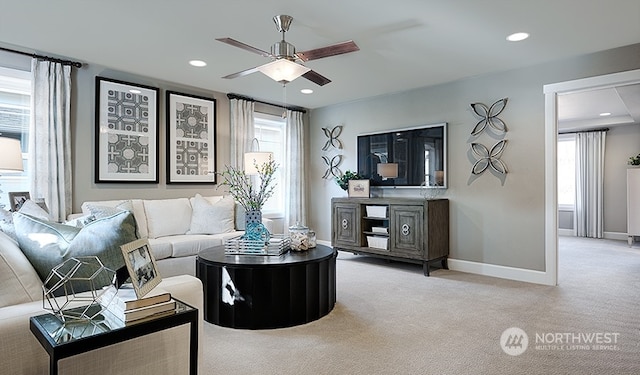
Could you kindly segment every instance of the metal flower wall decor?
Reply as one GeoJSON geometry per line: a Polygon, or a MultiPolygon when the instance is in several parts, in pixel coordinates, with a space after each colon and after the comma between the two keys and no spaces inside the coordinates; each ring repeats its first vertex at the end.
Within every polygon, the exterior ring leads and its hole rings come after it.
{"type": "Polygon", "coordinates": [[[488,150],[487,147],[479,143],[472,143],[471,146],[472,150],[479,158],[472,167],[472,172],[474,175],[478,175],[484,172],[489,166],[495,171],[502,174],[506,174],[507,172],[506,165],[499,159],[507,141],[504,139],[499,141],[488,150]]]}
{"type": "Polygon", "coordinates": [[[492,131],[493,135],[502,136],[503,138],[496,143],[489,149],[483,144],[476,142],[471,142],[471,149],[473,153],[477,158],[472,168],[472,175],[480,175],[489,168],[494,171],[505,176],[508,172],[505,163],[500,159],[508,141],[504,138],[508,130],[506,124],[503,120],[498,117],[504,110],[507,104],[508,98],[504,98],[495,102],[489,107],[482,103],[470,103],[473,110],[481,119],[476,124],[470,134],[476,138],[486,131],[492,131]]]}
{"type": "MultiPolygon", "coordinates": [[[[343,158],[343,154],[336,154],[332,156],[330,155],[321,156],[326,166],[326,169],[322,179],[339,178],[342,176],[342,172],[339,167],[343,158]]],[[[343,128],[342,125],[338,125],[332,128],[321,128],[328,139],[327,139],[322,149],[325,152],[329,151],[333,149],[338,150],[342,150],[344,144],[338,138],[341,134],[343,128]]]]}
{"type": "Polygon", "coordinates": [[[340,125],[332,129],[326,128],[322,128],[325,135],[328,139],[322,149],[322,150],[326,151],[333,147],[339,149],[343,149],[343,144],[338,138],[342,131],[342,126],[340,125]]]}

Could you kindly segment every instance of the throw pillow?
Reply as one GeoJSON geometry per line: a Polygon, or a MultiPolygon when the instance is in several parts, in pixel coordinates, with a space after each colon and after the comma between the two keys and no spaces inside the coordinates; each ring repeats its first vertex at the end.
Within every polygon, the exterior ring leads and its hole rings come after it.
{"type": "Polygon", "coordinates": [[[157,238],[166,236],[186,234],[190,227],[190,221],[192,214],[192,208],[188,198],[174,198],[170,199],[159,199],[143,200],[147,220],[148,232],[149,238],[157,238]]]}
{"type": "Polygon", "coordinates": [[[45,210],[37,203],[32,200],[26,200],[20,208],[18,212],[34,217],[38,218],[42,220],[49,220],[49,213],[45,210]]]}
{"type": "Polygon", "coordinates": [[[198,193],[192,200],[192,215],[190,228],[187,234],[216,234],[234,232],[234,210],[235,202],[231,196],[225,197],[212,204],[198,193]]]}
{"type": "Polygon", "coordinates": [[[95,221],[96,219],[95,215],[91,214],[87,214],[65,222],[64,224],[69,226],[73,226],[79,228],[81,228],[85,226],[91,222],[95,221]]]}
{"type": "MultiPolygon", "coordinates": [[[[79,226],[77,222],[75,226],[81,227],[85,225],[94,220],[111,216],[120,212],[126,211],[129,212],[134,213],[133,204],[131,200],[126,200],[114,206],[108,206],[89,204],[86,205],[87,209],[90,213],[86,220],[79,226]]],[[[138,239],[142,237],[136,222],[136,235],[138,239]]]]}
{"type": "MultiPolygon", "coordinates": [[[[23,252],[36,270],[40,278],[44,281],[53,267],[72,257],[85,256],[97,256],[105,266],[115,271],[124,266],[124,260],[120,246],[137,239],[135,233],[135,221],[132,214],[127,211],[122,211],[113,215],[96,220],[81,228],[50,222],[26,215],[19,212],[14,214],[14,225],[18,242],[23,252]]],[[[96,288],[110,284],[112,280],[105,276],[96,281],[96,288]]]]}

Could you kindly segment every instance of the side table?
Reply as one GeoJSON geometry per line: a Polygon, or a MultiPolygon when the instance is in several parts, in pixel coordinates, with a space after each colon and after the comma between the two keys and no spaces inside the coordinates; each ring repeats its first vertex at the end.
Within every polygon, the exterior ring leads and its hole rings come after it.
{"type": "MultiPolygon", "coordinates": [[[[58,375],[58,360],[103,347],[185,324],[190,324],[189,373],[193,375],[197,375],[198,339],[198,310],[176,299],[176,313],[155,318],[149,318],[127,323],[114,318],[109,318],[106,313],[101,314],[92,320],[76,320],[63,322],[56,316],[50,313],[36,316],[30,318],[30,330],[50,356],[50,375],[58,375]]],[[[91,308],[100,309],[99,305],[91,308]]]]}

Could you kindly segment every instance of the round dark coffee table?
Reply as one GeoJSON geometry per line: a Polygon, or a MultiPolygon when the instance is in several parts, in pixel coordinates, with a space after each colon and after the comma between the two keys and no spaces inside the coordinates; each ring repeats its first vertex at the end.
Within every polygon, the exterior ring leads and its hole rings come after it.
{"type": "Polygon", "coordinates": [[[205,249],[198,254],[196,262],[196,275],[204,284],[204,316],[206,321],[221,326],[246,329],[264,329],[288,327],[307,323],[318,319],[328,314],[334,308],[336,297],[336,284],[335,263],[337,252],[328,246],[319,245],[315,248],[304,252],[291,251],[279,256],[225,255],[223,246],[205,249]]]}

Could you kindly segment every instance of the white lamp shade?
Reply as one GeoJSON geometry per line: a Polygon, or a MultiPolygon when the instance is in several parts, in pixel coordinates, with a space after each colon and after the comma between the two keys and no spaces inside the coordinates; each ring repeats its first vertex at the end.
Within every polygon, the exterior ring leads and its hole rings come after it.
{"type": "Polygon", "coordinates": [[[0,173],[23,172],[23,163],[21,149],[19,140],[10,138],[0,137],[0,173]]]}
{"type": "Polygon", "coordinates": [[[245,173],[249,175],[253,175],[258,174],[258,168],[273,159],[273,152],[248,152],[244,154],[244,169],[245,173]]]}
{"type": "Polygon", "coordinates": [[[311,69],[286,59],[279,59],[269,63],[258,67],[258,70],[272,79],[278,82],[285,84],[294,80],[311,70],[311,69]]]}
{"type": "Polygon", "coordinates": [[[394,178],[398,177],[398,164],[396,163],[381,163],[377,164],[377,174],[384,178],[394,178]]]}

